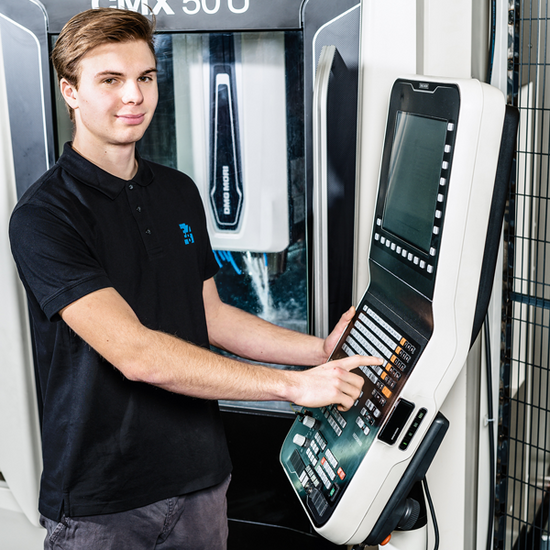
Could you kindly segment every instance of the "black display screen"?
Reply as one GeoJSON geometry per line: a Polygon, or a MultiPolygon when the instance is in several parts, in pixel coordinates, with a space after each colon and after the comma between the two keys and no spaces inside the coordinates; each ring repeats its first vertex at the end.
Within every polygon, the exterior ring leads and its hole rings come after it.
{"type": "Polygon", "coordinates": [[[384,229],[425,252],[429,252],[434,222],[447,130],[447,121],[439,119],[398,111],[396,118],[394,135],[389,163],[387,192],[384,208],[382,225],[384,229]]]}

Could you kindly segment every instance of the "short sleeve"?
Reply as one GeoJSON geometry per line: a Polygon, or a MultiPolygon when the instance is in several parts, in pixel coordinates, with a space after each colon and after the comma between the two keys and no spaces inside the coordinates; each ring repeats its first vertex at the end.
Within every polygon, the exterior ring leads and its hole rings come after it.
{"type": "Polygon", "coordinates": [[[94,258],[84,240],[70,223],[45,206],[26,204],[15,209],[10,220],[9,233],[11,248],[21,279],[27,291],[29,299],[33,298],[49,320],[54,320],[59,311],[76,300],[94,291],[112,286],[104,270],[94,258]]]}

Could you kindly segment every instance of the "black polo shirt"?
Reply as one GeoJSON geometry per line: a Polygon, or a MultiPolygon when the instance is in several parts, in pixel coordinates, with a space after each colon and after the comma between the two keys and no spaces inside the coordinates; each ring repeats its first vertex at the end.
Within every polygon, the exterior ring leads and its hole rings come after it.
{"type": "Polygon", "coordinates": [[[213,276],[217,269],[208,238],[202,202],[194,184],[185,174],[139,158],[139,170],[131,182],[116,178],[81,157],[67,144],[57,164],[26,192],[13,211],[9,230],[13,254],[28,297],[35,359],[42,401],[43,469],[39,507],[42,514],[58,522],[62,515],[81,516],[122,511],[215,485],[225,479],[231,468],[217,403],[174,394],[146,384],[129,381],[68,328],[57,312],[82,296],[102,288],[114,287],[126,300],[146,327],[169,333],[200,346],[209,347],[202,297],[203,281],[213,276]]]}

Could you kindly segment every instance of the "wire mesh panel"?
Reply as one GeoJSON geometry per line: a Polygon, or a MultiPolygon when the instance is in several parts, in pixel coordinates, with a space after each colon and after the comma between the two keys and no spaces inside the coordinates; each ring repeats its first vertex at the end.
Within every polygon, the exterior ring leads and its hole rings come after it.
{"type": "Polygon", "coordinates": [[[509,77],[514,102],[521,112],[516,161],[516,177],[512,189],[505,233],[507,252],[505,283],[505,344],[502,364],[497,493],[497,530],[494,548],[520,550],[533,549],[550,550],[550,531],[548,523],[550,508],[550,403],[549,399],[550,327],[550,7],[547,1],[526,0],[511,4],[509,13],[511,26],[509,77]]]}

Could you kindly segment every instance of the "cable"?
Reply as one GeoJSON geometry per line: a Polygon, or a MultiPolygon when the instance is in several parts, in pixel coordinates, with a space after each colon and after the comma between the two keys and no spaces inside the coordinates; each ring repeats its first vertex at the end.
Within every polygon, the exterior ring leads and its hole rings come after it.
{"type": "Polygon", "coordinates": [[[427,503],[430,510],[434,532],[435,541],[434,542],[434,550],[438,550],[439,546],[439,531],[434,507],[429,490],[426,477],[424,477],[422,481],[423,486],[427,503]]]}
{"type": "Polygon", "coordinates": [[[213,252],[217,263],[220,269],[222,268],[225,262],[231,265],[237,275],[241,275],[242,271],[241,270],[236,263],[230,251],[226,251],[214,250],[213,252]]]}
{"type": "Polygon", "coordinates": [[[494,443],[494,426],[492,384],[492,364],[490,344],[490,335],[488,314],[486,315],[484,323],[485,346],[486,364],[487,398],[488,417],[488,426],[490,471],[489,478],[490,485],[489,496],[489,514],[486,549],[491,550],[494,521],[495,482],[495,466],[494,443]]]}

